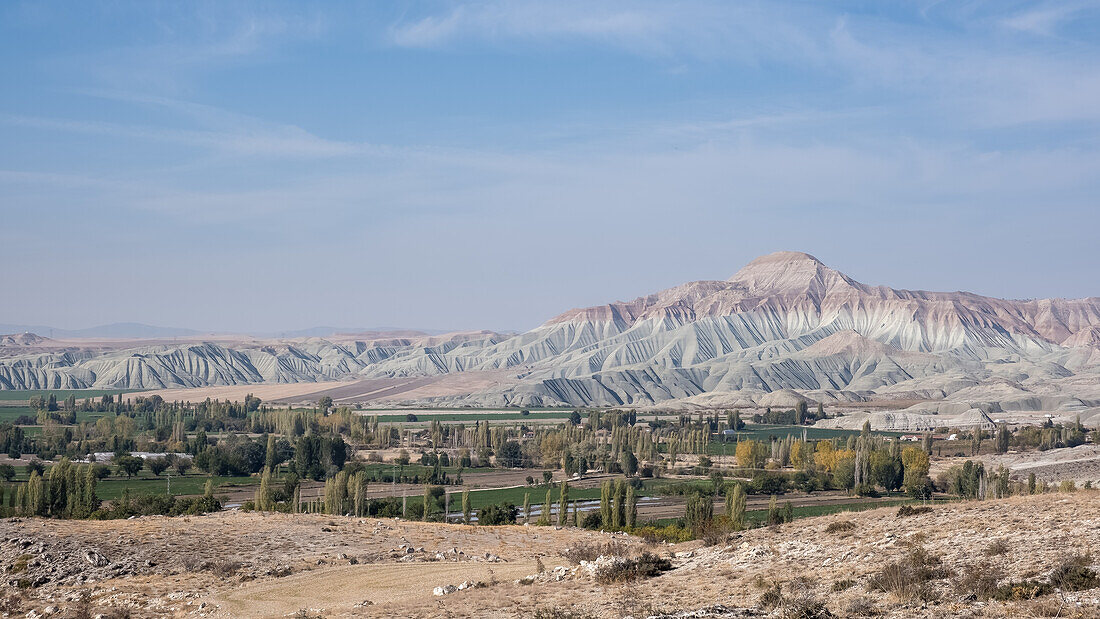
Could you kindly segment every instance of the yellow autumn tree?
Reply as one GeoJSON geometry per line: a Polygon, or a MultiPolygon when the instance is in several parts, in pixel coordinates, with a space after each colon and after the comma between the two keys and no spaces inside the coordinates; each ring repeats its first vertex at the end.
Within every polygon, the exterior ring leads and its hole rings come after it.
{"type": "Polygon", "coordinates": [[[830,473],[835,469],[837,460],[836,457],[836,452],[831,441],[818,441],[814,455],[814,462],[818,468],[830,473]]]}

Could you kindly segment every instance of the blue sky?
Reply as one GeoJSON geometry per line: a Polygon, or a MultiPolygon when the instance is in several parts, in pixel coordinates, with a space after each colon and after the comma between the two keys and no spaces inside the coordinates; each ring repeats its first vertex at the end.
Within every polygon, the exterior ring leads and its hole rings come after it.
{"type": "Polygon", "coordinates": [[[1095,2],[555,2],[306,3],[7,2],[0,5],[0,291],[0,322],[48,324],[70,329],[123,320],[215,330],[271,331],[320,325],[527,329],[570,307],[627,299],[691,280],[727,278],[756,255],[787,248],[806,251],[863,282],[909,288],[963,290],[1011,298],[1100,296],[1100,6],[1095,2]]]}

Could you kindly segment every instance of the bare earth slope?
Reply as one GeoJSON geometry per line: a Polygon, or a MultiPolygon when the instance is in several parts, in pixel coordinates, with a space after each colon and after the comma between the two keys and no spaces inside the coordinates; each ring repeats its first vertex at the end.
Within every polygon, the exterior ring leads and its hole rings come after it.
{"type": "Polygon", "coordinates": [[[787,605],[817,600],[838,616],[941,617],[1098,616],[1100,589],[1045,596],[1036,600],[1005,602],[975,600],[963,576],[978,570],[1000,584],[1024,579],[1043,580],[1067,557],[1100,544],[1100,496],[1095,491],[937,505],[930,513],[898,518],[893,508],[799,520],[777,529],[755,529],[737,535],[726,544],[702,548],[701,542],[647,547],[636,538],[571,529],[535,527],[471,527],[324,516],[221,513],[195,518],[150,518],[103,522],[15,519],[1,522],[0,551],[8,575],[0,589],[7,612],[22,614],[50,606],[65,612],[84,606],[92,614],[126,607],[135,616],[288,616],[304,608],[327,616],[429,617],[444,616],[505,617],[531,616],[536,609],[557,609],[603,617],[642,616],[708,609],[712,612],[692,616],[756,616],[768,590],[778,584],[787,605]],[[673,570],[655,578],[631,584],[602,585],[558,555],[566,547],[615,539],[628,554],[646,550],[673,557],[673,570]],[[874,578],[890,563],[911,555],[919,547],[940,569],[919,598],[874,590],[874,578]],[[480,580],[485,586],[436,597],[433,587],[480,580]],[[537,557],[547,569],[532,585],[514,581],[535,571],[537,557]],[[38,582],[36,587],[20,590],[6,580],[38,582]],[[996,552],[986,553],[994,541],[1004,542],[996,552]],[[829,525],[850,522],[842,531],[829,525]]]}
{"type": "MultiPolygon", "coordinates": [[[[284,341],[201,341],[108,349],[74,346],[65,350],[26,338],[0,349],[0,389],[111,387],[157,389],[249,384],[428,377],[477,372],[495,374],[495,381],[470,381],[464,389],[419,388],[407,398],[417,404],[490,406],[585,405],[760,405],[769,393],[791,390],[810,400],[825,403],[877,400],[958,400],[986,414],[1017,410],[1039,410],[1086,416],[1100,414],[1100,297],[1081,299],[1003,300],[962,292],[911,291],[863,284],[800,252],[781,252],[756,259],[728,280],[692,282],[637,299],[566,312],[528,332],[513,336],[484,332],[400,338],[313,338],[284,341]]],[[[389,392],[388,401],[401,402],[400,393],[389,392]]]]}

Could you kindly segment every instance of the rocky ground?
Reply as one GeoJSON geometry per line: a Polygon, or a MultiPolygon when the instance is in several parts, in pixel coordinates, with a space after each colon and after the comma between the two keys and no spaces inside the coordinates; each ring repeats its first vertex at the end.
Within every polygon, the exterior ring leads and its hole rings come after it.
{"type": "Polygon", "coordinates": [[[786,616],[991,617],[1100,615],[1100,588],[1059,592],[1050,587],[1034,600],[990,601],[985,596],[999,587],[1025,599],[1061,565],[1100,568],[1086,552],[1100,543],[1100,492],[1078,492],[983,502],[936,504],[929,512],[899,517],[896,507],[807,519],[777,528],[750,530],[709,547],[698,541],[676,546],[647,544],[638,538],[576,530],[533,527],[474,527],[311,515],[266,515],[229,512],[190,518],[155,517],[103,522],[14,519],[0,521],[0,613],[4,616],[290,616],[409,616],[575,616],[786,616]],[[647,551],[669,560],[671,571],[637,582],[607,583],[601,570],[647,551]],[[1027,580],[1013,589],[1003,584],[1027,580]]]}

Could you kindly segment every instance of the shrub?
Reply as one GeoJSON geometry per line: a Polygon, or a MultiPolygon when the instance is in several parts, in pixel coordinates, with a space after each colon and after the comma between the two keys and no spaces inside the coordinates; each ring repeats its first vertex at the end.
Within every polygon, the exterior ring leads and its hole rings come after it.
{"type": "Polygon", "coordinates": [[[856,584],[856,580],[850,579],[845,579],[834,582],[832,586],[832,592],[837,593],[842,592],[852,587],[856,584]]]}
{"type": "Polygon", "coordinates": [[[691,531],[677,524],[671,524],[663,527],[658,527],[651,525],[633,529],[632,533],[640,537],[644,540],[650,543],[664,542],[675,543],[680,543],[693,539],[693,535],[691,531]]]}
{"type": "Polygon", "coordinates": [[[583,515],[581,526],[587,529],[596,530],[601,528],[603,523],[601,514],[598,512],[590,512],[590,513],[583,515]]]}
{"type": "Polygon", "coordinates": [[[713,519],[704,525],[700,538],[709,546],[713,546],[726,543],[733,529],[728,519],[723,517],[713,519]]]}
{"type": "Polygon", "coordinates": [[[948,574],[940,558],[929,553],[922,547],[913,548],[902,558],[889,564],[871,578],[869,585],[870,589],[894,593],[903,599],[915,598],[927,600],[932,599],[932,590],[929,584],[934,580],[945,578],[948,574]]]}
{"type": "Polygon", "coordinates": [[[825,603],[814,596],[811,588],[803,579],[796,579],[790,583],[794,594],[790,596],[784,595],[780,584],[776,583],[767,589],[760,597],[759,604],[765,611],[777,611],[777,615],[786,619],[828,619],[836,616],[827,608],[825,603]]]}
{"type": "Polygon", "coordinates": [[[852,600],[847,607],[846,612],[848,616],[857,617],[875,616],[880,613],[870,598],[861,596],[852,600]]]}
{"type": "Polygon", "coordinates": [[[1034,580],[1026,580],[1010,582],[999,586],[992,594],[991,598],[1001,601],[1010,601],[1029,600],[1052,593],[1054,589],[1049,582],[1045,582],[1034,580]]]}
{"type": "Polygon", "coordinates": [[[516,520],[516,508],[514,504],[510,503],[500,503],[487,506],[478,511],[478,524],[490,526],[497,525],[515,524],[516,520]]]}
{"type": "Polygon", "coordinates": [[[659,575],[663,572],[672,569],[670,560],[647,552],[634,559],[625,559],[617,561],[606,567],[598,570],[595,575],[597,582],[601,584],[610,584],[628,582],[649,578],[659,575]]]}
{"type": "Polygon", "coordinates": [[[902,505],[897,512],[897,517],[899,518],[929,513],[933,511],[931,507],[923,506],[914,507],[909,505],[902,505]]]}
{"type": "Polygon", "coordinates": [[[589,561],[593,561],[600,556],[607,556],[624,557],[628,555],[628,550],[625,545],[617,541],[611,541],[606,543],[584,543],[568,548],[560,553],[562,557],[575,564],[579,564],[581,560],[589,561]]]}
{"type": "Polygon", "coordinates": [[[843,520],[830,523],[825,530],[826,533],[838,533],[849,532],[857,528],[854,522],[847,520],[843,520]]]}
{"type": "Polygon", "coordinates": [[[983,601],[987,600],[995,595],[1002,575],[1000,569],[984,563],[964,567],[962,574],[954,581],[954,590],[961,596],[972,596],[977,599],[983,601]]]}
{"type": "Polygon", "coordinates": [[[596,616],[584,613],[577,613],[570,610],[565,610],[554,608],[537,608],[532,619],[596,619],[596,616]]]}
{"type": "Polygon", "coordinates": [[[1089,567],[1093,561],[1090,555],[1074,555],[1064,561],[1052,571],[1049,578],[1052,585],[1063,591],[1080,591],[1094,588],[1100,586],[1100,576],[1089,567]]]}
{"type": "Polygon", "coordinates": [[[213,562],[209,570],[216,576],[224,578],[232,576],[236,574],[243,565],[238,561],[232,560],[219,560],[213,562]]]}
{"type": "Polygon", "coordinates": [[[992,542],[984,549],[984,553],[988,556],[997,556],[1005,554],[1009,549],[1009,545],[1003,540],[999,539],[992,542]]]}

